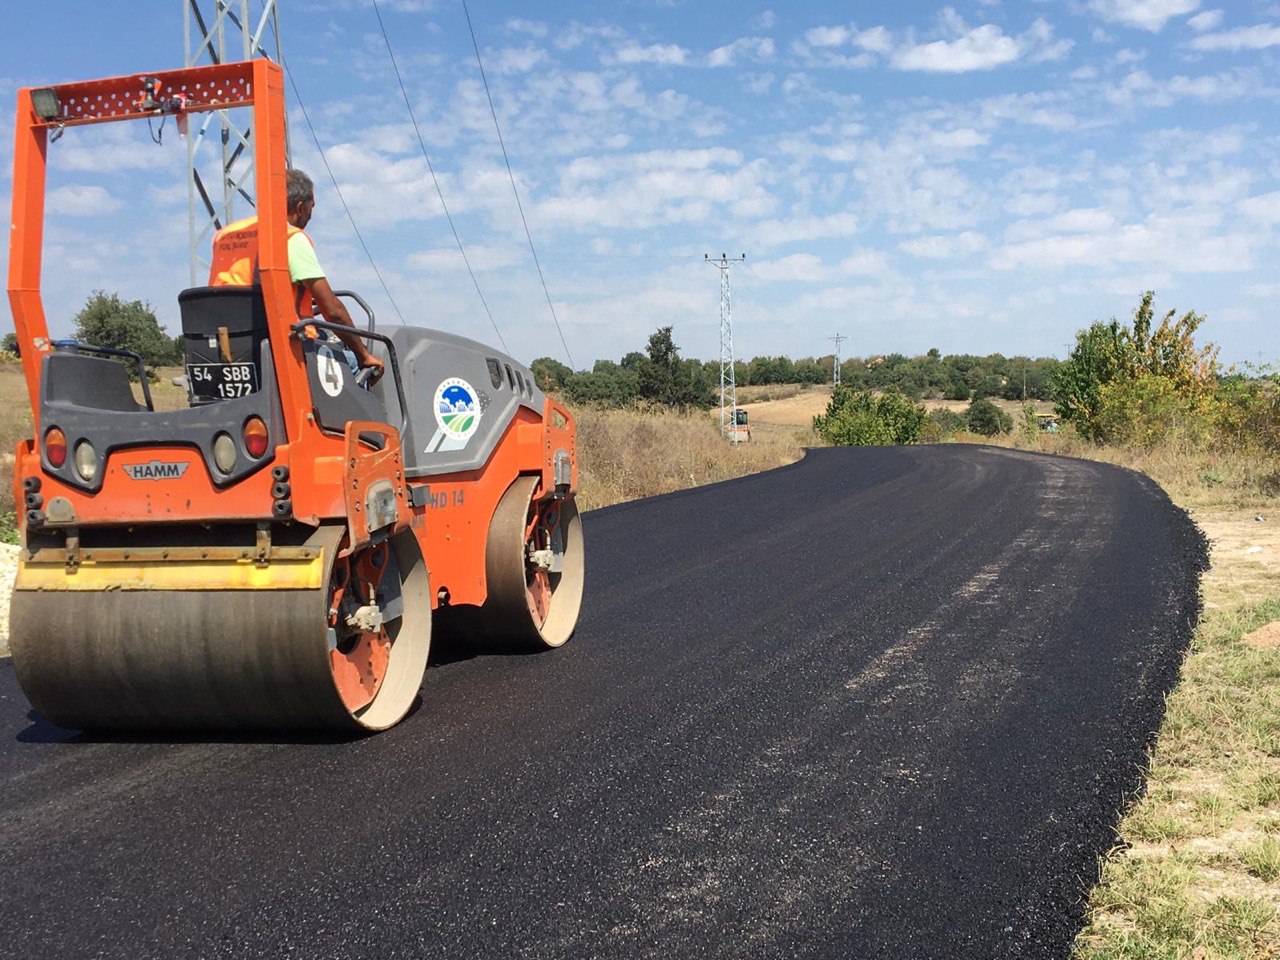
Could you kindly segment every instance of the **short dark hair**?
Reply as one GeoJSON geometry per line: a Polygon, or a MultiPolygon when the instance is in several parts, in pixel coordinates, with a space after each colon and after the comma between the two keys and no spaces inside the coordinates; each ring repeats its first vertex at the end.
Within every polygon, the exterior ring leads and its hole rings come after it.
{"type": "Polygon", "coordinates": [[[287,209],[291,211],[300,203],[314,199],[314,184],[310,177],[302,171],[290,168],[287,172],[287,209]]]}

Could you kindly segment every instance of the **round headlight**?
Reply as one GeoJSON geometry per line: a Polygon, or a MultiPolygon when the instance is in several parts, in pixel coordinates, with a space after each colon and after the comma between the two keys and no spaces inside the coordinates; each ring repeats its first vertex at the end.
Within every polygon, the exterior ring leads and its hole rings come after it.
{"type": "Polygon", "coordinates": [[[213,442],[213,453],[216,466],[223,474],[230,474],[236,465],[237,453],[235,441],[229,434],[224,432],[216,435],[213,442]]]}
{"type": "Polygon", "coordinates": [[[77,474],[87,482],[93,480],[96,474],[98,464],[96,452],[90,442],[86,440],[81,440],[76,444],[74,454],[74,463],[77,474]]]}

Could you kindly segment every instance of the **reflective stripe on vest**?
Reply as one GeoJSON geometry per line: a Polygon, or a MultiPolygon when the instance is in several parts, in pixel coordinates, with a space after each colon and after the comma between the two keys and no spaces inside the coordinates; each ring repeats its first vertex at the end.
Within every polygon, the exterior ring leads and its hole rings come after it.
{"type": "MultiPolygon", "coordinates": [[[[249,286],[258,284],[258,217],[254,215],[232,223],[216,232],[213,241],[209,286],[249,286]]],[[[315,300],[302,283],[294,283],[294,301],[298,317],[305,318],[316,316],[315,300]]],[[[288,224],[287,237],[300,233],[311,243],[309,236],[300,228],[288,224]]]]}

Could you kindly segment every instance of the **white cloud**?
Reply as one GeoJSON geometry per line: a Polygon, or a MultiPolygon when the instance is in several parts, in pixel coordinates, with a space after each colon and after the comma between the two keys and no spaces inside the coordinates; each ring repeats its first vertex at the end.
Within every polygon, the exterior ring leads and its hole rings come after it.
{"type": "MultiPolygon", "coordinates": [[[[966,30],[953,39],[920,44],[909,41],[898,47],[891,56],[891,64],[901,70],[956,73],[990,69],[1026,58],[1034,62],[1062,59],[1073,45],[1069,40],[1054,42],[1051,27],[1041,18],[1022,34],[1015,36],[1007,35],[997,25],[987,24],[966,30]]],[[[955,26],[962,27],[964,23],[952,17],[955,26]]]]}
{"type": "Polygon", "coordinates": [[[547,60],[547,54],[544,49],[528,46],[517,48],[505,48],[486,58],[489,62],[490,69],[495,73],[501,75],[507,75],[527,72],[547,60]]]}
{"type": "Polygon", "coordinates": [[[1200,6],[1200,0],[1090,0],[1089,8],[1104,20],[1158,33],[1170,19],[1192,13],[1200,6]]]}
{"type": "Polygon", "coordinates": [[[1252,219],[1263,223],[1272,224],[1280,223],[1280,191],[1247,198],[1238,204],[1238,209],[1244,214],[1252,219]]]}
{"type": "Polygon", "coordinates": [[[916,238],[899,244],[899,249],[914,256],[925,258],[949,259],[974,253],[985,248],[987,240],[981,235],[972,231],[965,231],[958,234],[948,235],[935,235],[916,238]]]}
{"type": "Polygon", "coordinates": [[[1182,273],[1226,273],[1252,270],[1256,237],[1248,234],[1218,232],[1219,216],[1192,210],[1150,215],[1144,221],[1072,233],[1060,233],[1022,242],[1009,243],[995,253],[991,263],[994,268],[1004,270],[1026,267],[1051,270],[1082,266],[1110,270],[1118,266],[1133,265],[1182,273]]]}
{"type": "Polygon", "coordinates": [[[675,44],[655,44],[643,46],[633,41],[628,41],[614,50],[613,61],[622,64],[632,64],[683,65],[689,57],[689,50],[675,44]]]}
{"type": "Polygon", "coordinates": [[[123,201],[113,196],[104,188],[97,186],[63,186],[48,192],[46,200],[46,208],[49,213],[57,215],[80,216],[93,216],[113,212],[123,207],[123,201]]]}
{"type": "Polygon", "coordinates": [[[836,213],[825,216],[795,217],[762,221],[756,224],[751,232],[752,242],[758,246],[775,246],[793,242],[848,237],[857,233],[859,224],[853,213],[836,213]]]}
{"type": "Polygon", "coordinates": [[[741,57],[759,60],[769,60],[774,56],[775,48],[773,38],[763,37],[744,37],[713,50],[708,55],[708,65],[712,67],[725,67],[735,65],[741,57]]]}
{"type": "Polygon", "coordinates": [[[758,261],[752,269],[764,280],[798,281],[821,281],[829,277],[830,272],[818,256],[806,253],[799,253],[772,260],[758,261]]]}
{"type": "Polygon", "coordinates": [[[1260,24],[1255,26],[1239,28],[1227,31],[1203,34],[1190,41],[1190,47],[1203,51],[1230,51],[1257,50],[1280,45],[1280,26],[1260,24]]]}
{"type": "Polygon", "coordinates": [[[807,30],[804,35],[805,42],[811,46],[822,48],[843,46],[851,39],[853,32],[848,26],[819,26],[807,30]]]}
{"type": "Polygon", "coordinates": [[[890,272],[890,259],[881,251],[867,248],[856,251],[842,260],[839,266],[841,273],[848,275],[878,275],[890,272]]]}
{"type": "Polygon", "coordinates": [[[1194,31],[1201,32],[1216,29],[1222,22],[1224,15],[1222,9],[1206,10],[1188,19],[1187,23],[1194,31]]]}
{"type": "Polygon", "coordinates": [[[527,34],[534,37],[541,38],[547,36],[548,28],[544,22],[518,18],[506,20],[505,27],[511,32],[527,34]]]}
{"type": "MultiPolygon", "coordinates": [[[[512,266],[522,263],[525,258],[524,252],[518,248],[477,245],[470,245],[466,248],[469,263],[477,272],[512,266]]],[[[463,269],[461,256],[455,245],[410,253],[406,258],[407,265],[417,270],[435,273],[449,272],[463,269]]]]}

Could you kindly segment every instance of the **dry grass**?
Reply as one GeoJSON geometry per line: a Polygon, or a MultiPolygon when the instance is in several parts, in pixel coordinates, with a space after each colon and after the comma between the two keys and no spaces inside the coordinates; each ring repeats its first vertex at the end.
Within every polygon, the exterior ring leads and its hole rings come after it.
{"type": "Polygon", "coordinates": [[[680,413],[639,409],[607,410],[584,408],[575,410],[580,454],[581,507],[588,509],[725,480],[789,464],[801,457],[804,446],[815,443],[810,431],[795,428],[752,424],[752,442],[733,446],[721,439],[715,421],[702,412],[680,413]]]}

